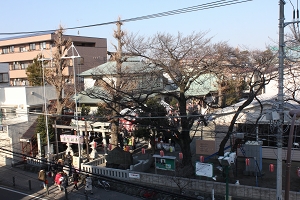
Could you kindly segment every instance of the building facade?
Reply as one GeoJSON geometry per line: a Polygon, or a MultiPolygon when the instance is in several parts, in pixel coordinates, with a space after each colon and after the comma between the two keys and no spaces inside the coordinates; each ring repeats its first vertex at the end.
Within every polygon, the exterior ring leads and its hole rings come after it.
{"type": "MultiPolygon", "coordinates": [[[[33,63],[33,59],[37,57],[37,55],[42,54],[46,58],[50,59],[55,51],[55,40],[56,34],[53,32],[47,32],[49,33],[32,34],[30,35],[13,37],[0,39],[0,63],[8,63],[9,67],[9,82],[10,86],[28,85],[27,75],[26,74],[26,69],[29,65],[33,63]]],[[[99,65],[105,63],[107,59],[107,40],[104,38],[87,37],[79,36],[64,35],[63,37],[66,39],[71,39],[77,51],[75,56],[79,56],[82,58],[74,60],[75,74],[79,74],[82,72],[99,65]]],[[[64,70],[64,75],[67,76],[72,75],[74,70],[72,64],[70,64],[71,66],[64,70]]],[[[72,52],[67,52],[66,58],[72,56],[72,52]]]]}
{"type": "Polygon", "coordinates": [[[0,63],[0,87],[5,87],[9,86],[9,64],[7,63],[0,63]]]}

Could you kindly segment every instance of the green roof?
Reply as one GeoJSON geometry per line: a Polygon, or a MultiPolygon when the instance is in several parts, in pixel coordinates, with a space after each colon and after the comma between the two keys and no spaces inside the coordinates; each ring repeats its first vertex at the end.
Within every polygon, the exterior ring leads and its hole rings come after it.
{"type": "MultiPolygon", "coordinates": [[[[142,73],[154,71],[158,71],[160,69],[159,68],[152,64],[148,64],[142,61],[141,61],[140,57],[134,57],[130,56],[132,57],[124,57],[124,61],[123,61],[121,69],[123,73],[142,73]]],[[[116,61],[107,61],[109,62],[100,65],[94,68],[88,70],[81,73],[80,76],[102,75],[112,75],[116,74],[116,61]]]]}
{"type": "Polygon", "coordinates": [[[218,87],[217,80],[218,80],[216,76],[212,74],[202,74],[204,75],[200,75],[191,85],[189,89],[185,94],[187,95],[185,96],[204,96],[209,93],[218,91],[218,87]]]}

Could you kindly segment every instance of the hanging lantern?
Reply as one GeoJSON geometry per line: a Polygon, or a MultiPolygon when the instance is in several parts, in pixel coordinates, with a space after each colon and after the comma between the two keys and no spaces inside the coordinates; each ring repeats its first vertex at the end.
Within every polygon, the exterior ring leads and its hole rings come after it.
{"type": "Polygon", "coordinates": [[[142,148],[141,150],[142,154],[145,154],[145,148],[142,148]]]}
{"type": "Polygon", "coordinates": [[[96,150],[97,146],[97,142],[94,141],[94,147],[96,150]]]}
{"type": "Polygon", "coordinates": [[[129,151],[130,147],[128,146],[126,146],[126,151],[129,151]]]}
{"type": "Polygon", "coordinates": [[[297,168],[297,176],[300,177],[300,168],[297,168]]]}
{"type": "Polygon", "coordinates": [[[112,148],[112,144],[109,144],[109,150],[113,149],[112,148]]]}
{"type": "Polygon", "coordinates": [[[160,156],[163,157],[164,155],[164,151],[162,150],[160,150],[160,156]]]}
{"type": "Polygon", "coordinates": [[[203,163],[204,161],[204,156],[200,156],[200,162],[203,163]]]}
{"type": "Polygon", "coordinates": [[[250,159],[248,158],[245,159],[246,165],[247,166],[251,165],[250,164],[250,159]]]}
{"type": "Polygon", "coordinates": [[[179,155],[179,159],[182,160],[183,159],[183,155],[180,151],[179,155]]]}
{"type": "Polygon", "coordinates": [[[270,164],[269,167],[269,171],[272,172],[274,171],[274,164],[270,164]]]}

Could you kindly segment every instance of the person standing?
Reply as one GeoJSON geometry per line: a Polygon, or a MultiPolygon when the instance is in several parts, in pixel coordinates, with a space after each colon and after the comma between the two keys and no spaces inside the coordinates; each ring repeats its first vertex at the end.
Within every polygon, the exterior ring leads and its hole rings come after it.
{"type": "Polygon", "coordinates": [[[68,165],[69,171],[69,176],[73,175],[72,174],[72,165],[73,161],[72,156],[70,150],[67,155],[65,161],[67,162],[64,164],[68,165]]]}
{"type": "Polygon", "coordinates": [[[78,186],[77,186],[79,179],[79,173],[78,175],[77,170],[74,170],[73,177],[74,187],[77,191],[78,190],[78,186]]]}
{"type": "Polygon", "coordinates": [[[45,185],[46,179],[46,173],[44,169],[43,168],[39,171],[38,176],[38,180],[41,181],[41,187],[45,187],[43,188],[46,189],[46,183],[45,185]]]}

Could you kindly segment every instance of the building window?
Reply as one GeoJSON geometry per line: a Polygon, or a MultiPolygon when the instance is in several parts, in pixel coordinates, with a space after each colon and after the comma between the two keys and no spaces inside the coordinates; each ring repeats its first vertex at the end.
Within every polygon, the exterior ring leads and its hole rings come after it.
{"type": "Polygon", "coordinates": [[[10,46],[9,48],[9,52],[12,53],[14,52],[14,46],[10,46]]]}
{"type": "Polygon", "coordinates": [[[19,48],[20,52],[26,52],[26,48],[25,47],[21,47],[19,48]]]}
{"type": "Polygon", "coordinates": [[[35,43],[30,43],[29,46],[30,51],[31,50],[35,50],[36,48],[36,47],[35,43]]]}
{"type": "Polygon", "coordinates": [[[2,53],[4,54],[8,54],[9,52],[9,51],[8,47],[4,47],[3,49],[2,47],[2,53]]]}
{"type": "Polygon", "coordinates": [[[24,63],[19,64],[21,65],[21,69],[26,69],[28,66],[28,64],[24,63]]]}
{"type": "Polygon", "coordinates": [[[19,66],[20,66],[18,62],[13,62],[12,69],[13,70],[19,70],[19,66]]]}
{"type": "Polygon", "coordinates": [[[0,83],[8,83],[9,82],[8,73],[0,73],[0,83]]]}
{"type": "Polygon", "coordinates": [[[46,42],[42,42],[41,41],[40,46],[41,51],[42,49],[46,49],[46,42]]]}

